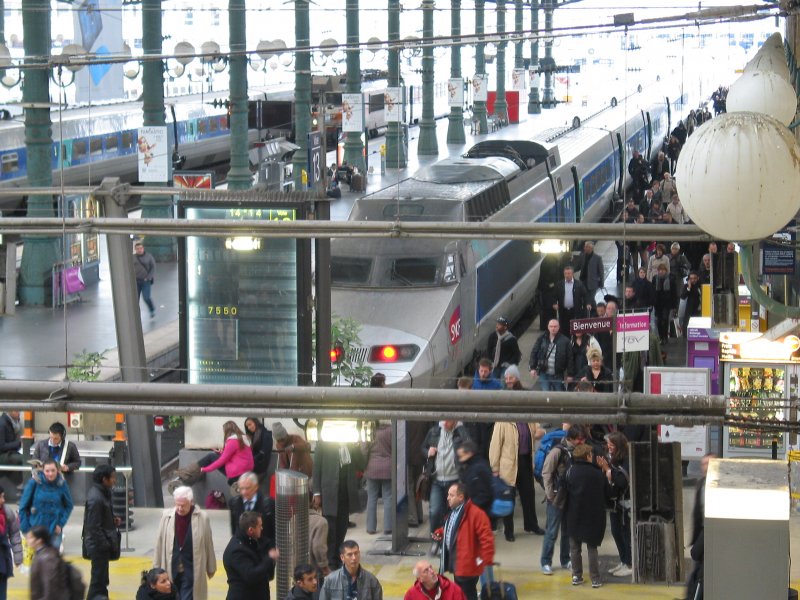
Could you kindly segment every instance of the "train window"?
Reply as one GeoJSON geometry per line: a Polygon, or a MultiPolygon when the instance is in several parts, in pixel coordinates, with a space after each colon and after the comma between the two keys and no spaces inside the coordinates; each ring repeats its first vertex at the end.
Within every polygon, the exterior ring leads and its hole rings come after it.
{"type": "Polygon", "coordinates": [[[2,164],[2,173],[11,173],[16,172],[19,168],[19,160],[18,153],[14,152],[10,152],[2,155],[0,159],[0,163],[2,164]]]}
{"type": "Polygon", "coordinates": [[[426,285],[432,285],[437,283],[439,269],[436,258],[399,258],[393,260],[390,275],[390,284],[397,286],[426,285]]]}
{"type": "Polygon", "coordinates": [[[383,92],[378,94],[370,94],[369,101],[369,112],[371,113],[384,110],[385,104],[384,106],[385,98],[383,92]]]}
{"type": "Polygon", "coordinates": [[[210,132],[214,132],[218,131],[219,127],[218,126],[218,121],[215,117],[209,120],[210,130],[210,132]]]}
{"type": "Polygon", "coordinates": [[[333,257],[331,263],[331,278],[332,282],[344,285],[354,285],[367,283],[370,274],[372,262],[371,258],[341,257],[333,257]]]}
{"type": "Polygon", "coordinates": [[[103,143],[102,138],[95,137],[90,139],[90,154],[95,155],[102,154],[103,148],[103,143]]]}
{"type": "Polygon", "coordinates": [[[557,168],[557,164],[555,156],[555,155],[552,155],[552,154],[548,156],[548,164],[551,169],[557,168]]]}
{"type": "Polygon", "coordinates": [[[559,176],[560,177],[556,177],[555,183],[556,193],[560,194],[563,188],[561,177],[559,176]]]}
{"type": "Polygon", "coordinates": [[[73,161],[80,158],[84,157],[87,153],[87,146],[85,140],[73,140],[72,148],[72,157],[73,161]]]}
{"type": "Polygon", "coordinates": [[[205,119],[199,119],[197,123],[198,129],[198,134],[201,135],[205,134],[207,131],[207,120],[205,119]]]}
{"type": "Polygon", "coordinates": [[[117,135],[110,135],[105,138],[105,147],[107,152],[114,152],[117,150],[119,141],[117,135]]]}
{"type": "Polygon", "coordinates": [[[122,134],[122,143],[121,145],[122,149],[129,149],[133,147],[134,143],[134,137],[132,131],[124,131],[122,134]]]}

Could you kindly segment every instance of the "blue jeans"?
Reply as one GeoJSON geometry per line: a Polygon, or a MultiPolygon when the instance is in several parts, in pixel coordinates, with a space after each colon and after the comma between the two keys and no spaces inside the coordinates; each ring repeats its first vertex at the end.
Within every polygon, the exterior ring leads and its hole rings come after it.
{"type": "Polygon", "coordinates": [[[539,384],[542,391],[565,391],[563,376],[562,378],[557,375],[549,375],[545,373],[539,373],[539,384]]]}
{"type": "Polygon", "coordinates": [[[429,519],[430,523],[430,530],[432,534],[444,525],[444,519],[447,509],[447,495],[449,488],[455,481],[440,482],[439,480],[435,480],[431,487],[429,503],[430,513],[429,519]]]}
{"type": "Polygon", "coordinates": [[[375,532],[377,529],[377,505],[379,496],[383,498],[383,530],[387,532],[392,530],[393,490],[392,491],[391,479],[387,480],[379,479],[367,479],[366,484],[368,497],[367,504],[366,526],[367,532],[375,532]]]}
{"type": "Polygon", "coordinates": [[[566,520],[562,510],[558,508],[548,501],[546,504],[546,513],[547,519],[541,557],[541,566],[548,565],[552,565],[555,543],[561,530],[560,550],[560,560],[561,566],[566,566],[570,560],[569,541],[566,530],[566,520]]]}
{"type": "Polygon", "coordinates": [[[150,280],[144,280],[136,279],[137,287],[137,297],[144,297],[145,302],[148,307],[151,314],[155,312],[155,308],[151,296],[151,288],[152,284],[150,280]]]}

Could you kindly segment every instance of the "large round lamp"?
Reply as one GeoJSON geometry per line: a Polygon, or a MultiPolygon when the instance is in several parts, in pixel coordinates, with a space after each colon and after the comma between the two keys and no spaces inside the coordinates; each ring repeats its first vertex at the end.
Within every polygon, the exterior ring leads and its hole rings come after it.
{"type": "Polygon", "coordinates": [[[790,83],[775,71],[763,70],[744,71],[744,73],[730,86],[726,103],[728,112],[753,112],[762,113],[773,117],[785,125],[789,125],[794,119],[797,107],[797,97],[793,88],[790,83]]]}
{"type": "Polygon", "coordinates": [[[784,227],[795,215],[800,207],[800,146],[786,127],[770,116],[751,112],[724,113],[697,129],[682,149],[675,176],[677,188],[684,208],[694,222],[709,234],[721,239],[741,242],[761,239],[784,227]]]}

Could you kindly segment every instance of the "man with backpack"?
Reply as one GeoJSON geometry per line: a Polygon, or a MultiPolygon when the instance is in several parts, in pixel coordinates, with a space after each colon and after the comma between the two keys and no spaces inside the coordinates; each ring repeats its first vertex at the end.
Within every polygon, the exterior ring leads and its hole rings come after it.
{"type": "Polygon", "coordinates": [[[546,499],[546,509],[547,521],[540,562],[543,575],[552,575],[552,560],[554,552],[555,543],[561,530],[560,555],[561,568],[570,569],[570,551],[564,511],[567,495],[566,485],[564,485],[565,475],[572,461],[571,455],[575,447],[583,442],[585,435],[583,426],[577,425],[571,425],[568,430],[562,442],[552,448],[545,461],[542,470],[542,476],[546,499]]]}

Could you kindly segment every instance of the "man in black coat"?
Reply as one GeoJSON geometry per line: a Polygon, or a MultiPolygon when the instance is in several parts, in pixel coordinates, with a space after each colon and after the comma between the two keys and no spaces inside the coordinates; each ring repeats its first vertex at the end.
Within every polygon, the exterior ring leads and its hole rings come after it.
{"type": "Polygon", "coordinates": [[[319,591],[318,578],[316,570],[311,564],[300,564],[295,567],[293,577],[294,583],[285,600],[317,600],[319,597],[319,591]]]}
{"type": "Polygon", "coordinates": [[[504,317],[500,317],[496,319],[496,330],[495,334],[489,336],[487,352],[487,358],[492,361],[492,375],[496,378],[500,378],[507,367],[511,365],[518,365],[521,358],[521,353],[517,339],[509,330],[510,322],[504,317]]]}
{"type": "Polygon", "coordinates": [[[87,595],[87,599],[108,598],[109,570],[109,562],[120,558],[120,536],[118,530],[121,519],[114,516],[111,496],[111,492],[116,483],[116,469],[111,465],[103,464],[96,467],[92,475],[93,483],[87,495],[82,536],[82,555],[84,559],[91,560],[91,577],[87,595]]]}
{"type": "Polygon", "coordinates": [[[457,457],[462,467],[461,480],[465,485],[468,498],[491,518],[490,511],[493,500],[492,481],[492,473],[488,461],[478,454],[477,446],[474,441],[468,439],[460,443],[456,450],[457,457]]]}
{"type": "Polygon", "coordinates": [[[22,454],[18,451],[21,446],[21,437],[20,416],[19,411],[10,411],[0,415],[0,464],[11,465],[22,465],[22,454]]]}
{"type": "Polygon", "coordinates": [[[264,553],[275,546],[275,501],[259,492],[258,476],[253,472],[246,472],[240,476],[238,481],[240,495],[234,497],[229,501],[231,534],[235,535],[238,529],[239,520],[244,513],[250,511],[258,513],[262,518],[263,532],[258,541],[259,549],[264,553]]]}
{"type": "Polygon", "coordinates": [[[570,349],[569,339],[559,332],[560,328],[559,323],[555,318],[548,323],[548,333],[543,335],[538,338],[532,349],[529,361],[532,377],[539,379],[540,388],[544,391],[566,391],[565,383],[571,383],[574,368],[572,361],[572,353],[570,349]]]}
{"type": "Polygon", "coordinates": [[[570,336],[570,320],[577,318],[583,318],[588,317],[592,308],[592,304],[585,287],[582,282],[574,278],[574,271],[572,265],[566,265],[563,270],[564,277],[555,284],[555,301],[553,305],[553,310],[557,311],[561,332],[566,336],[570,336]]]}
{"type": "Polygon", "coordinates": [[[265,553],[260,550],[259,542],[263,529],[261,514],[249,510],[241,516],[238,530],[227,545],[223,555],[223,564],[227,574],[228,589],[227,600],[270,600],[269,582],[274,578],[275,562],[279,556],[278,550],[274,548],[265,553]]]}

